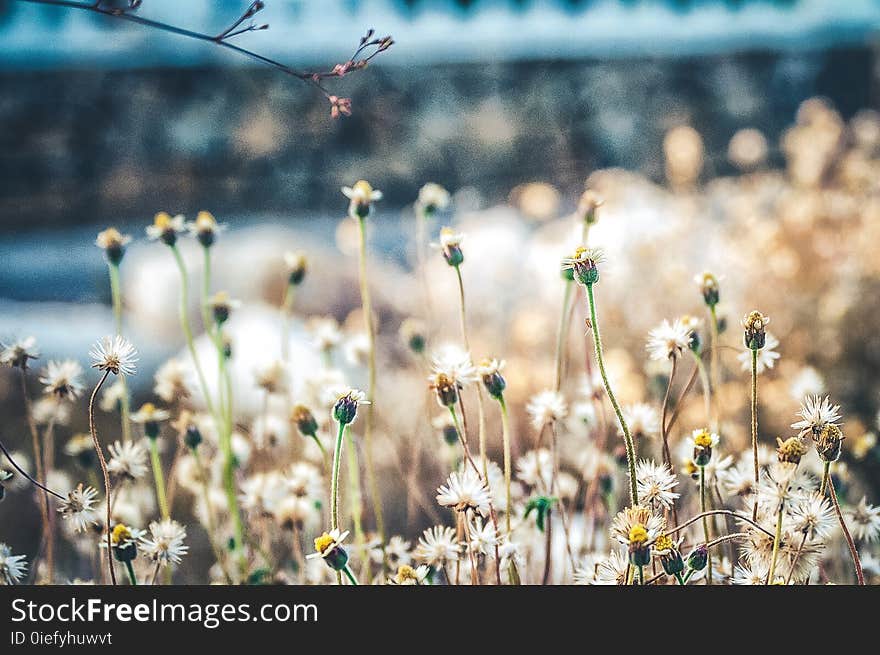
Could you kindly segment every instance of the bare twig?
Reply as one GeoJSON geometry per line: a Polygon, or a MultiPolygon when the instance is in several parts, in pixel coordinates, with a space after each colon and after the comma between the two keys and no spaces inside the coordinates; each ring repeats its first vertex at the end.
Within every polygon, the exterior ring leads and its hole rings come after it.
{"type": "Polygon", "coordinates": [[[243,23],[254,16],[266,6],[262,0],[254,0],[240,17],[225,30],[215,35],[190,30],[166,23],[142,17],[134,13],[142,4],[141,0],[129,0],[126,7],[107,6],[104,0],[97,0],[90,2],[80,2],[73,0],[17,0],[23,2],[82,10],[197,40],[215,44],[296,78],[317,88],[331,102],[331,115],[335,118],[342,114],[350,115],[350,99],[333,96],[321,81],[330,78],[340,78],[348,73],[365,68],[374,57],[391,47],[394,43],[391,36],[375,37],[372,28],[361,38],[358,47],[347,61],[325,71],[307,71],[299,70],[253,51],[229,42],[231,38],[248,32],[268,29],[269,25],[252,23],[241,28],[243,23]]]}

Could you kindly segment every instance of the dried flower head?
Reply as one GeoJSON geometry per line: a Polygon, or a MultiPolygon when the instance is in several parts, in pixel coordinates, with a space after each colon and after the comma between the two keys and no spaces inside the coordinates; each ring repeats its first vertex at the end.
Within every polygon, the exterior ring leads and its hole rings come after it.
{"type": "Polygon", "coordinates": [[[836,424],[830,423],[826,423],[822,428],[818,435],[813,435],[813,440],[818,454],[821,459],[826,462],[833,462],[840,458],[842,450],[842,443],[845,438],[840,428],[836,424]]]}
{"type": "Polygon", "coordinates": [[[835,424],[841,419],[840,406],[831,404],[829,397],[820,398],[818,395],[805,398],[797,414],[802,419],[790,425],[792,429],[798,430],[801,437],[811,436],[815,439],[822,431],[826,425],[835,424]]]}
{"type": "Polygon", "coordinates": [[[173,358],[163,363],[159,368],[154,377],[155,384],[153,390],[158,397],[167,403],[186,399],[190,397],[191,393],[188,380],[189,372],[187,367],[181,359],[173,358]]]}
{"type": "Polygon", "coordinates": [[[147,473],[147,451],[140,442],[128,442],[124,443],[117,441],[108,447],[109,452],[111,457],[107,464],[108,472],[117,479],[133,481],[139,479],[147,473]]]}
{"type": "MultiPolygon", "coordinates": [[[[658,435],[660,430],[660,415],[656,408],[645,403],[637,403],[623,408],[622,412],[627,425],[633,438],[646,438],[658,435]]],[[[623,435],[622,427],[618,426],[619,435],[623,435]]]]}
{"type": "Polygon", "coordinates": [[[799,437],[792,437],[784,441],[780,438],[777,438],[777,454],[779,462],[786,463],[798,464],[803,456],[807,453],[807,447],[799,437]]]}
{"type": "Polygon", "coordinates": [[[526,409],[531,419],[532,424],[535,429],[540,430],[544,428],[547,424],[557,422],[564,420],[568,412],[568,407],[564,396],[560,393],[553,390],[544,390],[532,396],[528,403],[526,409]]]}
{"type": "Polygon", "coordinates": [[[880,507],[876,507],[868,503],[864,495],[858,504],[847,510],[846,514],[849,518],[853,537],[858,540],[864,543],[871,543],[880,539],[880,507]]]}
{"type": "Polygon", "coordinates": [[[457,561],[461,548],[460,544],[456,541],[455,530],[449,527],[435,526],[425,530],[420,538],[415,551],[416,559],[432,566],[441,567],[447,563],[457,561]]]}
{"type": "Polygon", "coordinates": [[[126,246],[131,242],[132,237],[128,235],[122,235],[115,227],[110,227],[100,232],[97,236],[95,244],[104,251],[105,258],[111,265],[118,266],[124,256],[126,246]]]}
{"type": "Polygon", "coordinates": [[[743,318],[742,323],[744,330],[744,342],[747,349],[754,350],[759,350],[764,348],[766,339],[766,327],[770,321],[769,317],[765,316],[757,310],[753,310],[743,318]]]}
{"type": "Polygon", "coordinates": [[[14,585],[21,581],[27,573],[28,566],[25,555],[13,555],[10,547],[4,543],[0,543],[0,583],[7,585],[14,585]]]}
{"type": "Polygon", "coordinates": [[[103,338],[93,346],[90,355],[93,360],[92,367],[104,371],[109,371],[116,375],[132,375],[136,372],[137,352],[133,345],[125,337],[118,336],[107,336],[103,338]]]}
{"type": "Polygon", "coordinates": [[[639,500],[652,507],[657,506],[670,510],[680,494],[673,491],[678,482],[668,464],[658,464],[650,460],[640,460],[636,466],[637,489],[639,500]]]}

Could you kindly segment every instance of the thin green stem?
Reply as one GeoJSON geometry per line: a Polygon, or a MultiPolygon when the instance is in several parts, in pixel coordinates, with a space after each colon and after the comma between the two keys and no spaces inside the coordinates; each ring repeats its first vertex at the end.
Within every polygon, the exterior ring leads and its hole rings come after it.
{"type": "Polygon", "coordinates": [[[179,249],[175,245],[170,247],[178,267],[181,279],[181,289],[179,315],[181,327],[186,340],[188,349],[192,358],[199,382],[209,413],[216,416],[214,407],[204,373],[195,348],[194,339],[189,319],[189,278],[186,267],[179,249]]]}
{"type": "Polygon", "coordinates": [[[349,438],[351,442],[346,450],[348,474],[349,476],[349,488],[348,492],[351,508],[351,515],[355,535],[355,539],[360,551],[365,543],[365,538],[362,524],[363,504],[361,490],[360,472],[357,460],[357,455],[353,437],[351,432],[349,432],[349,438]]]}
{"type": "MultiPolygon", "coordinates": [[[[117,335],[122,337],[123,331],[123,307],[122,303],[119,264],[108,264],[112,301],[117,335]]],[[[132,439],[130,422],[129,418],[130,414],[130,399],[125,376],[121,376],[120,381],[123,392],[120,399],[121,426],[122,430],[123,441],[127,443],[132,439]]]]}
{"type": "MultiPolygon", "coordinates": [[[[487,478],[487,451],[485,419],[482,391],[481,387],[477,389],[478,415],[478,440],[481,459],[483,466],[483,476],[487,478]]],[[[455,268],[459,291],[459,310],[460,327],[463,343],[468,354],[473,357],[470,348],[467,329],[466,310],[465,293],[460,266],[456,264],[455,268]]]]}
{"type": "MultiPolygon", "coordinates": [[[[757,375],[757,359],[758,351],[752,348],[751,356],[751,436],[753,455],[754,479],[755,489],[757,489],[759,482],[758,430],[758,420],[757,415],[758,407],[757,400],[758,396],[757,375]]],[[[756,493],[754,503],[752,516],[753,520],[757,520],[757,516],[758,502],[756,493]]]]}
{"type": "MultiPolygon", "coordinates": [[[[705,542],[709,543],[710,539],[708,519],[709,515],[706,508],[706,501],[705,466],[700,466],[700,502],[702,518],[702,524],[705,542]]],[[[707,585],[712,585],[712,555],[710,550],[707,555],[707,585]]]]}
{"type": "Polygon", "coordinates": [[[343,568],[343,572],[351,583],[352,585],[357,586],[359,584],[353,573],[348,565],[343,568]]]}
{"type": "Polygon", "coordinates": [[[634,506],[638,504],[637,480],[635,470],[635,458],[633,440],[619,405],[609,383],[604,363],[602,344],[596,313],[594,296],[592,284],[586,285],[595,351],[596,360],[607,395],[611,403],[623,432],[626,450],[629,473],[630,491],[630,503],[634,506]]]}
{"type": "Polygon", "coordinates": [[[212,275],[211,254],[210,248],[203,246],[203,270],[200,308],[204,331],[210,335],[212,329],[213,323],[209,306],[209,299],[211,295],[211,279],[212,275]]]}
{"type": "Polygon", "coordinates": [[[170,519],[170,513],[166,497],[164,476],[159,452],[157,439],[153,438],[148,438],[150,456],[157,498],[162,519],[170,519]]]}
{"type": "Polygon", "coordinates": [[[718,403],[718,398],[720,375],[720,344],[717,311],[715,305],[710,305],[710,320],[711,346],[710,357],[711,369],[710,386],[712,390],[712,398],[714,402],[714,419],[712,422],[713,431],[717,430],[721,418],[718,403]]]}
{"type": "Polygon", "coordinates": [[[572,280],[566,280],[561,313],[557,333],[555,364],[555,390],[558,392],[561,388],[564,375],[564,370],[566,358],[566,348],[568,341],[568,334],[570,322],[570,307],[575,284],[572,280]]]}
{"type": "Polygon", "coordinates": [[[338,501],[339,477],[341,462],[341,451],[343,446],[346,424],[339,422],[337,436],[334,449],[331,479],[331,529],[335,530],[339,528],[338,511],[338,501]]]}
{"type": "Polygon", "coordinates": [[[376,355],[375,330],[368,278],[366,220],[362,217],[358,219],[359,233],[359,249],[360,289],[365,326],[367,331],[369,348],[368,357],[368,397],[371,402],[367,407],[367,414],[364,435],[364,450],[365,466],[372,502],[377,531],[384,550],[385,536],[384,516],[379,492],[375,475],[372,454],[372,437],[375,421],[375,408],[377,403],[376,392],[376,355]]]}
{"type": "Polygon", "coordinates": [[[127,560],[125,563],[130,583],[133,586],[137,586],[138,584],[136,576],[131,560],[127,560]]]}
{"type": "Polygon", "coordinates": [[[775,573],[782,531],[782,525],[784,513],[784,504],[780,503],[779,509],[777,513],[777,518],[770,565],[766,580],[765,581],[765,585],[769,585],[773,583],[775,579],[775,573]]]}
{"type": "Polygon", "coordinates": [[[223,480],[229,511],[233,525],[236,549],[240,550],[242,565],[244,561],[244,530],[242,518],[239,509],[235,477],[235,457],[232,449],[231,394],[231,379],[228,373],[220,326],[217,324],[215,331],[215,345],[217,349],[219,371],[218,388],[222,389],[220,411],[217,418],[219,434],[219,443],[223,459],[223,480]]]}
{"type": "Polygon", "coordinates": [[[505,514],[506,524],[506,531],[509,538],[511,531],[511,515],[512,511],[511,496],[511,480],[512,474],[511,467],[511,451],[508,410],[503,395],[499,395],[498,400],[501,409],[504,469],[505,490],[506,498],[506,510],[505,514]]]}
{"type": "Polygon", "coordinates": [[[286,363],[289,359],[290,325],[290,319],[295,296],[295,285],[288,282],[286,286],[281,308],[282,320],[281,346],[282,360],[286,363]]]}

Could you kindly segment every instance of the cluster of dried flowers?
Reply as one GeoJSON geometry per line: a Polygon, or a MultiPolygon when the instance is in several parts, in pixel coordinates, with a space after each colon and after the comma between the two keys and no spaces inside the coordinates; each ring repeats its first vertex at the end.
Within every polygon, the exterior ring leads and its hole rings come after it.
{"type": "MultiPolygon", "coordinates": [[[[0,543],[0,582],[87,580],[116,583],[118,565],[130,584],[169,582],[190,553],[185,516],[206,536],[212,559],[209,582],[242,584],[267,582],[426,585],[575,583],[633,585],[866,583],[880,576],[874,545],[880,540],[880,510],[857,493],[860,483],[843,460],[845,443],[863,458],[875,447],[865,430],[846,441],[841,408],[832,401],[817,370],[803,368],[788,382],[801,407],[773,443],[763,423],[779,424],[765,401],[788,329],[771,335],[769,317],[756,309],[745,314],[739,331],[729,322],[722,301],[727,283],[720,271],[699,273],[684,285],[700,312],[662,320],[642,336],[645,376],[635,385],[619,369],[615,331],[602,306],[604,273],[615,263],[592,243],[603,202],[593,189],[585,192],[572,219],[581,243],[569,252],[558,252],[554,274],[562,305],[555,321],[555,350],[529,358],[506,350],[502,339],[489,340],[494,352],[474,352],[487,343],[469,319],[464,270],[471,258],[464,235],[450,226],[437,230],[436,257],[457,293],[440,308],[425,293],[419,316],[400,321],[395,347],[372,305],[366,230],[381,193],[364,180],[343,189],[357,231],[361,308],[354,331],[329,317],[297,317],[296,294],[308,277],[305,254],[286,253],[278,340],[276,357],[254,369],[252,384],[263,396],[263,409],[252,416],[238,413],[230,364],[237,352],[227,324],[242,304],[211,288],[211,260],[224,228],[206,211],[190,221],[160,211],[145,233],[168,249],[180,274],[180,330],[188,349],[155,372],[154,400],[131,412],[126,378],[138,374],[136,348],[125,338],[119,273],[130,238],[110,227],[97,237],[108,265],[116,317],[116,333],[97,342],[90,356],[99,379],[87,388],[83,366],[75,361],[48,361],[38,377],[45,393],[33,404],[28,397],[28,372],[40,356],[33,338],[3,345],[0,361],[20,375],[32,453],[11,452],[0,442],[9,470],[0,469],[0,490],[31,484],[44,527],[39,550],[30,562],[0,543]],[[56,430],[69,424],[78,405],[88,407],[89,433],[71,435],[64,449],[85,482],[74,482],[54,460],[56,430]],[[189,316],[190,273],[178,247],[183,238],[195,239],[204,257],[199,319],[189,316]],[[291,323],[303,323],[323,364],[306,371],[291,353],[291,323]],[[119,415],[121,439],[106,443],[96,428],[95,409],[119,415]],[[401,378],[398,395],[381,391],[384,379],[401,378]],[[404,420],[419,424],[410,436],[394,434],[404,420]],[[56,558],[59,542],[72,546],[77,557],[56,558]],[[583,335],[571,329],[576,314],[584,317],[583,335]],[[418,378],[426,382],[415,393],[402,389],[418,378]],[[210,344],[211,367],[197,341],[210,344]],[[547,372],[544,386],[523,386],[547,372]],[[389,475],[405,492],[390,493],[389,475]],[[387,524],[403,526],[402,535],[387,532],[387,524]],[[455,315],[447,329],[440,313],[455,315]],[[579,340],[584,357],[571,353],[579,340]],[[364,392],[349,381],[364,379],[364,392]]],[[[879,171],[880,119],[862,116],[848,131],[827,105],[807,103],[784,144],[790,160],[789,182],[815,197],[851,184],[859,170],[879,171]]],[[[437,184],[426,184],[415,201],[415,273],[429,289],[427,234],[452,203],[450,194],[437,184]]],[[[699,172],[693,132],[673,132],[666,143],[669,180],[689,194],[699,172]]],[[[767,147],[759,133],[739,133],[730,147],[751,192],[779,176],[759,169],[767,147]]],[[[855,193],[879,197],[863,173],[855,193]]]]}

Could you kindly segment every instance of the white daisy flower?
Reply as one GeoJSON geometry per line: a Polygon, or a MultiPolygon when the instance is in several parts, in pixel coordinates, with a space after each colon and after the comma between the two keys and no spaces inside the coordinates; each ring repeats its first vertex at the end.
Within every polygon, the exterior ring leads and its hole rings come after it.
{"type": "Polygon", "coordinates": [[[499,537],[492,521],[484,521],[477,517],[474,522],[469,525],[470,538],[469,545],[469,550],[475,554],[487,555],[494,551],[494,546],[498,543],[499,537]]]}
{"type": "Polygon", "coordinates": [[[388,581],[391,585],[406,586],[416,586],[424,584],[432,570],[427,565],[421,565],[415,568],[407,564],[403,564],[398,567],[397,573],[388,581]]]}
{"type": "Polygon", "coordinates": [[[650,331],[646,348],[652,360],[666,360],[680,355],[684,349],[688,348],[693,337],[691,330],[681,319],[676,319],[671,323],[665,318],[660,325],[650,331]]]}
{"type": "Polygon", "coordinates": [[[533,396],[528,403],[526,409],[531,418],[532,425],[535,429],[540,430],[549,423],[563,421],[568,414],[568,407],[564,397],[561,393],[551,390],[544,390],[533,396]]]}
{"type": "Polygon", "coordinates": [[[79,397],[84,388],[82,381],[83,370],[81,365],[74,360],[55,361],[51,359],[38,380],[45,386],[44,393],[52,395],[62,399],[75,399],[79,397]]]}
{"type": "Polygon", "coordinates": [[[797,415],[803,419],[791,424],[791,428],[799,431],[801,437],[818,435],[827,424],[837,425],[841,417],[839,405],[832,405],[829,397],[809,396],[804,399],[797,415]]]}
{"type": "Polygon", "coordinates": [[[636,466],[637,491],[640,501],[651,506],[657,505],[666,509],[671,509],[675,501],[680,495],[672,490],[679,483],[667,464],[658,464],[650,460],[640,460],[636,466]]]}
{"type": "Polygon", "coordinates": [[[11,343],[6,343],[0,344],[0,364],[12,367],[22,368],[26,369],[28,365],[28,360],[39,358],[40,354],[36,347],[36,341],[35,337],[31,336],[11,343]]]}
{"type": "Polygon", "coordinates": [[[172,217],[166,212],[159,212],[154,217],[154,222],[145,229],[148,238],[153,241],[161,239],[169,245],[173,245],[176,241],[177,235],[184,233],[187,230],[184,216],[179,214],[172,217]]]}
{"type": "MultiPolygon", "coordinates": [[[[756,372],[760,375],[767,369],[772,369],[776,361],[780,358],[780,354],[773,349],[779,346],[779,341],[770,332],[766,332],[765,346],[757,352],[756,367],[756,372]]],[[[741,365],[742,371],[750,371],[752,363],[752,350],[747,348],[738,354],[737,358],[741,365]]]]}
{"type": "Polygon", "coordinates": [[[183,361],[176,358],[172,358],[163,363],[157,371],[154,377],[154,393],[167,404],[180,399],[184,399],[190,397],[189,369],[183,361]]]}
{"type": "Polygon", "coordinates": [[[837,527],[837,521],[835,513],[829,501],[819,494],[811,494],[805,497],[795,499],[788,509],[791,529],[795,532],[806,534],[808,539],[827,539],[837,527]]]}
{"type": "Polygon", "coordinates": [[[181,559],[188,551],[189,547],[184,544],[186,533],[185,527],[172,519],[165,519],[159,522],[152,522],[149,526],[149,537],[141,537],[141,549],[153,561],[163,566],[180,563],[181,559]]]}
{"type": "Polygon", "coordinates": [[[26,575],[28,566],[25,555],[13,555],[10,547],[4,543],[0,543],[0,584],[13,585],[21,581],[26,575]]]}
{"type": "Polygon", "coordinates": [[[349,531],[340,532],[337,527],[329,532],[325,532],[314,540],[315,551],[306,556],[306,559],[325,559],[334,553],[343,543],[349,534],[349,531]]]}
{"type": "Polygon", "coordinates": [[[444,344],[435,351],[432,357],[432,370],[435,375],[442,374],[460,386],[464,386],[478,381],[479,377],[476,369],[473,364],[469,353],[456,345],[452,344],[444,344]]]}
{"type": "Polygon", "coordinates": [[[147,461],[147,451],[140,442],[130,442],[124,443],[117,441],[108,447],[111,458],[107,463],[107,468],[110,474],[119,479],[135,480],[140,478],[148,472],[147,461]]]}
{"type": "Polygon", "coordinates": [[[435,567],[442,567],[448,562],[452,562],[458,559],[461,548],[460,544],[456,541],[456,534],[453,528],[438,526],[434,526],[424,531],[415,550],[415,555],[418,560],[435,567]]]}
{"type": "Polygon", "coordinates": [[[91,486],[85,487],[80,483],[75,489],[69,492],[66,499],[59,504],[58,511],[65,520],[69,520],[77,532],[84,532],[89,525],[97,524],[98,515],[95,508],[98,492],[91,486]]]}
{"type": "Polygon", "coordinates": [[[654,513],[649,509],[640,505],[626,508],[618,513],[612,521],[610,533],[612,537],[620,543],[626,545],[630,544],[630,537],[634,529],[643,528],[648,537],[645,541],[652,541],[665,529],[665,521],[663,517],[654,513]]]}
{"type": "Polygon", "coordinates": [[[366,180],[360,180],[351,187],[344,186],[341,190],[343,194],[350,199],[349,211],[349,215],[354,218],[365,218],[369,213],[373,202],[381,200],[383,196],[382,192],[373,188],[366,180]]]}
{"type": "Polygon", "coordinates": [[[516,463],[517,476],[519,480],[528,485],[534,487],[541,487],[546,490],[550,490],[553,468],[553,461],[551,451],[543,448],[529,451],[519,458],[516,463]]]}
{"type": "Polygon", "coordinates": [[[864,495],[857,505],[846,510],[847,517],[848,515],[853,538],[867,543],[871,543],[880,539],[880,507],[876,507],[866,502],[866,498],[864,495]]]}
{"type": "Polygon", "coordinates": [[[486,517],[490,510],[490,492],[481,478],[471,469],[466,469],[464,473],[452,472],[449,476],[445,484],[438,488],[437,500],[440,505],[464,512],[472,510],[486,517]]]}
{"type": "MultiPolygon", "coordinates": [[[[637,403],[623,408],[624,419],[630,430],[631,435],[635,438],[653,437],[658,435],[660,431],[660,416],[657,410],[652,406],[645,403],[637,403]]],[[[618,427],[619,434],[623,435],[622,428],[618,427]]]]}
{"type": "Polygon", "coordinates": [[[104,371],[109,371],[116,375],[132,375],[136,372],[137,352],[133,345],[125,337],[118,336],[107,336],[95,344],[90,352],[93,362],[92,367],[104,371]]]}

